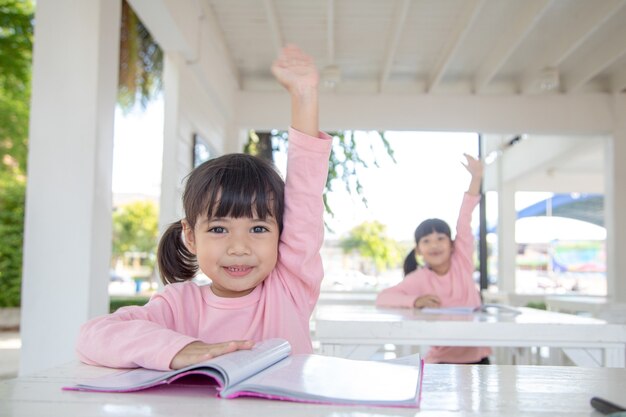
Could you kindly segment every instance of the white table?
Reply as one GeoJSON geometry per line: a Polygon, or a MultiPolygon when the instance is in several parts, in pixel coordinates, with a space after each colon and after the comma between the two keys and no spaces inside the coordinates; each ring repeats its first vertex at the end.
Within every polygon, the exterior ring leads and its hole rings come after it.
{"type": "Polygon", "coordinates": [[[606,297],[596,296],[555,295],[545,296],[546,306],[548,310],[572,314],[576,314],[585,313],[596,318],[602,312],[606,310],[608,306],[608,301],[606,297]]]}
{"type": "Polygon", "coordinates": [[[518,308],[522,313],[518,315],[477,313],[468,315],[437,315],[425,314],[413,309],[384,309],[373,306],[353,305],[321,305],[316,308],[315,325],[315,337],[320,344],[321,352],[325,354],[368,360],[384,344],[413,345],[516,347],[543,346],[562,349],[578,366],[626,367],[626,324],[609,324],[602,320],[527,308],[518,308]]]}
{"type": "Polygon", "coordinates": [[[373,291],[367,292],[345,291],[322,291],[317,301],[317,305],[327,304],[342,305],[349,304],[370,305],[374,305],[377,297],[378,293],[373,291]]]}
{"type": "Polygon", "coordinates": [[[421,409],[320,405],[303,404],[248,398],[227,400],[216,398],[213,390],[204,386],[168,386],[132,393],[97,393],[62,391],[61,387],[71,384],[77,379],[106,374],[113,370],[71,363],[64,366],[30,376],[0,382],[0,417],[48,417],[55,416],[105,417],[214,416],[261,417],[265,416],[280,417],[340,417],[422,416],[426,417],[459,416],[601,416],[588,404],[591,396],[599,396],[623,406],[626,375],[626,369],[531,366],[514,366],[426,365],[422,392],[421,409]]]}

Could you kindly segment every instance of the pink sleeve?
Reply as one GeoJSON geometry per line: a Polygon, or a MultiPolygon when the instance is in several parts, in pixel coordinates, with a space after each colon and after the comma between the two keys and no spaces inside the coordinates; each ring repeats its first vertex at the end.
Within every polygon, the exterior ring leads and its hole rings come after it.
{"type": "Polygon", "coordinates": [[[413,278],[414,274],[409,274],[397,285],[382,290],[378,295],[376,301],[376,305],[379,307],[400,307],[413,308],[414,304],[420,293],[418,286],[416,283],[416,279],[413,278]]]}
{"type": "Polygon", "coordinates": [[[175,354],[188,344],[198,339],[174,331],[176,319],[176,305],[185,305],[176,299],[177,292],[168,291],[170,286],[166,286],[163,294],[156,294],[145,307],[132,306],[119,309],[115,313],[95,318],[86,323],[81,327],[76,348],[80,360],[88,364],[119,368],[133,368],[140,367],[159,370],[170,370],[169,366],[175,354]]]}
{"type": "Polygon", "coordinates": [[[471,224],[472,214],[474,209],[480,200],[480,196],[476,196],[465,193],[463,197],[456,228],[456,233],[454,241],[454,255],[464,266],[464,268],[469,268],[472,272],[474,269],[474,262],[473,258],[474,248],[474,239],[471,228],[471,224]]]}
{"type": "Polygon", "coordinates": [[[324,208],[322,195],[326,182],[330,150],[332,142],[331,137],[324,133],[320,133],[320,138],[313,138],[290,127],[289,138],[285,198],[284,224],[279,245],[279,255],[276,271],[279,278],[306,314],[310,314],[319,296],[320,285],[323,278],[323,268],[320,252],[324,237],[324,225],[323,220],[324,208]]]}

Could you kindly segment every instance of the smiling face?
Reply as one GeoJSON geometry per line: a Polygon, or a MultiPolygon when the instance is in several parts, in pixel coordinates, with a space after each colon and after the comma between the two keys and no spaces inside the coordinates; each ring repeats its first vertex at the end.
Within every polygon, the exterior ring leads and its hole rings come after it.
{"type": "Polygon", "coordinates": [[[209,219],[198,219],[193,230],[187,222],[183,221],[184,234],[187,246],[192,253],[196,255],[199,269],[212,280],[211,290],[218,296],[223,297],[240,297],[248,294],[267,277],[276,265],[278,254],[279,228],[276,220],[272,217],[261,219],[257,217],[247,218],[222,217],[209,219]]]}
{"type": "Polygon", "coordinates": [[[416,247],[416,253],[422,256],[425,265],[439,275],[443,275],[447,273],[450,267],[450,262],[453,246],[451,239],[447,234],[438,232],[433,232],[424,236],[420,239],[416,247]]]}
{"type": "Polygon", "coordinates": [[[198,268],[213,281],[211,288],[216,295],[224,297],[240,297],[248,294],[267,277],[277,263],[279,237],[283,226],[284,200],[284,181],[271,164],[257,157],[243,154],[229,154],[204,162],[189,175],[183,197],[183,205],[187,218],[182,221],[185,245],[196,259],[192,259],[194,271],[198,268]]]}

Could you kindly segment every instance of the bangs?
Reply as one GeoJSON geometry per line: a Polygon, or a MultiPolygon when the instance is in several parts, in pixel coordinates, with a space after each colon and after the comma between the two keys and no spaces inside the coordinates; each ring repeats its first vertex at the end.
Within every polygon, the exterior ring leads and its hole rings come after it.
{"type": "Polygon", "coordinates": [[[446,235],[451,239],[451,231],[449,225],[444,221],[440,219],[429,219],[422,222],[417,228],[415,232],[415,241],[417,245],[422,238],[432,233],[441,233],[446,235]]]}
{"type": "Polygon", "coordinates": [[[282,231],[282,223],[284,199],[284,182],[273,166],[259,158],[243,154],[229,154],[204,163],[197,172],[191,174],[189,181],[197,186],[187,187],[195,191],[184,197],[185,212],[193,219],[206,215],[208,219],[228,217],[239,218],[259,218],[263,220],[274,217],[282,231]]]}
{"type": "Polygon", "coordinates": [[[235,185],[227,183],[223,184],[221,188],[212,194],[206,205],[206,214],[209,219],[214,218],[232,217],[235,218],[251,218],[256,217],[264,220],[270,217],[277,217],[276,197],[272,191],[267,189],[265,184],[261,181],[245,181],[245,184],[235,185]]]}

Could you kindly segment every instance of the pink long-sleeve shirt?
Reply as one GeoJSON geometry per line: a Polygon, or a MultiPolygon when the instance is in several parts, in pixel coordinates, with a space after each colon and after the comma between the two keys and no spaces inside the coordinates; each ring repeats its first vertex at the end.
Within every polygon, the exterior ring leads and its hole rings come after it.
{"type": "MultiPolygon", "coordinates": [[[[377,298],[376,305],[382,307],[397,307],[414,308],[414,302],[418,297],[431,294],[437,295],[440,299],[442,307],[456,307],[460,306],[477,307],[481,305],[481,300],[473,279],[474,265],[473,261],[474,241],[471,229],[471,216],[474,209],[481,197],[465,193],[458,218],[453,251],[451,257],[450,268],[445,275],[438,275],[428,268],[420,268],[407,275],[401,283],[380,292],[377,298]]],[[[424,360],[429,363],[467,363],[476,362],[492,353],[489,347],[460,347],[437,346],[430,348],[424,360]]]]}
{"type": "Polygon", "coordinates": [[[309,325],[310,316],[318,298],[323,274],[320,252],[324,234],[322,193],[325,185],[331,142],[329,135],[321,133],[319,139],[290,128],[285,196],[284,224],[279,243],[279,254],[276,266],[267,278],[248,295],[237,298],[224,298],[214,295],[209,285],[199,286],[193,282],[167,284],[162,292],[155,294],[145,306],[132,306],[123,308],[114,313],[92,319],[82,326],[77,343],[77,354],[84,363],[121,368],[141,367],[167,371],[173,358],[186,345],[195,341],[211,343],[248,339],[256,341],[277,337],[286,339],[291,343],[293,353],[312,353],[309,325]]]}

